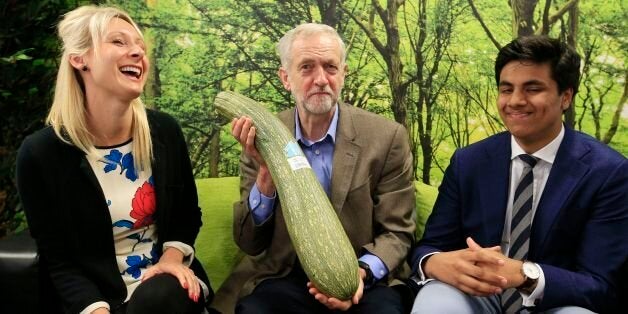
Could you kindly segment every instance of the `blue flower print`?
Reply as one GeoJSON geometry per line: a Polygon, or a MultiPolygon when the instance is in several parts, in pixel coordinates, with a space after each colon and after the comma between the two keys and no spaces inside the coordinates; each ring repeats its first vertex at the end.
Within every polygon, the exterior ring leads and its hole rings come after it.
{"type": "Polygon", "coordinates": [[[125,173],[126,178],[134,182],[138,177],[134,167],[134,161],[133,156],[131,152],[123,155],[120,151],[116,149],[112,149],[109,154],[104,156],[106,160],[101,161],[106,164],[104,168],[104,172],[107,173],[116,169],[117,169],[118,165],[121,167],[120,174],[125,173]]]}
{"type": "Polygon", "coordinates": [[[141,274],[141,269],[146,267],[151,264],[151,260],[144,255],[140,256],[137,255],[127,256],[126,262],[129,267],[120,274],[123,275],[127,273],[137,280],[141,274]]]}
{"type": "MultiPolygon", "coordinates": [[[[133,246],[131,251],[135,251],[136,246],[141,243],[145,243],[152,242],[152,238],[144,238],[144,235],[145,237],[147,229],[143,230],[141,234],[139,233],[134,233],[127,236],[126,238],[135,240],[136,242],[133,246]]],[[[113,223],[111,227],[115,227],[133,229],[134,222],[127,220],[122,219],[124,220],[119,220],[113,223]]],[[[150,255],[153,255],[152,251],[150,255]]]]}
{"type": "Polygon", "coordinates": [[[124,155],[122,159],[121,166],[123,170],[126,169],[126,178],[134,182],[138,177],[134,167],[134,162],[132,153],[129,153],[124,155]]]}
{"type": "Polygon", "coordinates": [[[133,226],[133,222],[132,222],[128,220],[120,220],[115,222],[111,225],[114,227],[126,228],[131,229],[133,226]]]}
{"type": "Polygon", "coordinates": [[[106,165],[104,168],[105,173],[108,173],[116,169],[118,164],[119,164],[122,157],[122,153],[116,149],[110,150],[110,154],[104,156],[106,160],[104,161],[103,161],[106,165]]]}

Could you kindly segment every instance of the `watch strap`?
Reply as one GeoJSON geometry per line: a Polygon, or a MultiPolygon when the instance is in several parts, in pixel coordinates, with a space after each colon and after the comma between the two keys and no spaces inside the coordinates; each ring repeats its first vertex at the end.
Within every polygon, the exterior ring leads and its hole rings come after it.
{"type": "MultiPolygon", "coordinates": [[[[521,274],[522,274],[524,278],[524,282],[516,288],[518,290],[528,295],[532,294],[532,293],[536,287],[538,282],[538,278],[529,278],[525,273],[523,269],[523,265],[522,264],[521,274]]],[[[524,261],[524,263],[529,263],[528,261],[524,261]]],[[[536,264],[535,267],[539,267],[536,264]]]]}
{"type": "Polygon", "coordinates": [[[365,270],[366,276],[363,281],[364,281],[365,286],[368,286],[372,284],[374,278],[373,273],[369,265],[369,264],[366,263],[362,261],[358,261],[359,267],[365,270]]]}

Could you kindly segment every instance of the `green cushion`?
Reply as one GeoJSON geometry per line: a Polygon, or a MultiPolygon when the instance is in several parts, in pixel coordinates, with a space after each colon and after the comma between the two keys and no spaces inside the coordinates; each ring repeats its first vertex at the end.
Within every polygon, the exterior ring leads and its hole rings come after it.
{"type": "Polygon", "coordinates": [[[221,178],[202,179],[196,180],[200,206],[202,210],[202,217],[203,225],[195,242],[196,256],[201,262],[211,282],[212,288],[216,291],[242,256],[233,239],[232,228],[233,215],[233,203],[239,199],[239,177],[225,177],[221,178]]]}
{"type": "Polygon", "coordinates": [[[416,208],[417,212],[416,223],[416,229],[415,233],[417,241],[422,237],[427,219],[431,213],[432,209],[437,197],[438,193],[438,189],[434,187],[418,181],[415,182],[416,190],[416,208]]]}
{"type": "MultiPolygon", "coordinates": [[[[217,290],[242,256],[233,240],[232,229],[233,214],[232,213],[233,203],[239,199],[239,177],[225,177],[221,178],[200,179],[196,180],[200,206],[203,214],[202,218],[203,224],[195,244],[197,257],[203,265],[210,279],[212,287],[217,290]]],[[[426,220],[430,213],[437,194],[437,188],[416,181],[417,231],[417,239],[422,235],[426,220]]]]}

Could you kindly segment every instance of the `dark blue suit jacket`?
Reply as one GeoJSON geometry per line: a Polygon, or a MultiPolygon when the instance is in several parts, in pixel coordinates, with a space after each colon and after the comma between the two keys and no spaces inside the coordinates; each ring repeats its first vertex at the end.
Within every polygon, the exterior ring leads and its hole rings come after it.
{"type": "MultiPolygon", "coordinates": [[[[544,296],[537,309],[545,309],[569,305],[584,307],[599,312],[615,307],[620,268],[628,258],[628,163],[625,157],[589,136],[566,128],[564,136],[534,217],[532,227],[528,259],[539,264],[545,274],[545,287],[544,296]]],[[[415,271],[422,256],[437,251],[450,251],[466,248],[465,239],[470,236],[483,247],[500,245],[508,196],[511,147],[511,135],[505,131],[455,152],[447,169],[432,213],[427,222],[424,235],[410,256],[411,264],[415,271]]]]}

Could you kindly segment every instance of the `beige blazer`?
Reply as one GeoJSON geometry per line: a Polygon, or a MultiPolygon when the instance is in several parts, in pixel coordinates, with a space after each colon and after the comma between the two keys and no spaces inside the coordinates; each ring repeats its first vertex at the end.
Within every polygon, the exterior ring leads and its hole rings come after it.
{"type": "MultiPolygon", "coordinates": [[[[367,252],[378,256],[391,272],[384,283],[390,283],[409,274],[405,259],[414,240],[415,222],[415,191],[413,181],[413,166],[407,132],[400,124],[364,110],[343,104],[338,106],[339,112],[331,182],[331,201],[358,257],[367,252]]],[[[266,279],[286,276],[292,269],[296,259],[296,254],[290,240],[280,204],[276,205],[275,214],[260,226],[255,225],[248,206],[249,193],[256,179],[258,166],[244,155],[241,164],[241,200],[234,204],[233,234],[235,242],[247,254],[217,292],[212,306],[224,313],[232,313],[237,299],[250,294],[259,283],[266,279]]],[[[278,117],[295,134],[295,108],[280,113],[278,117]]]]}

